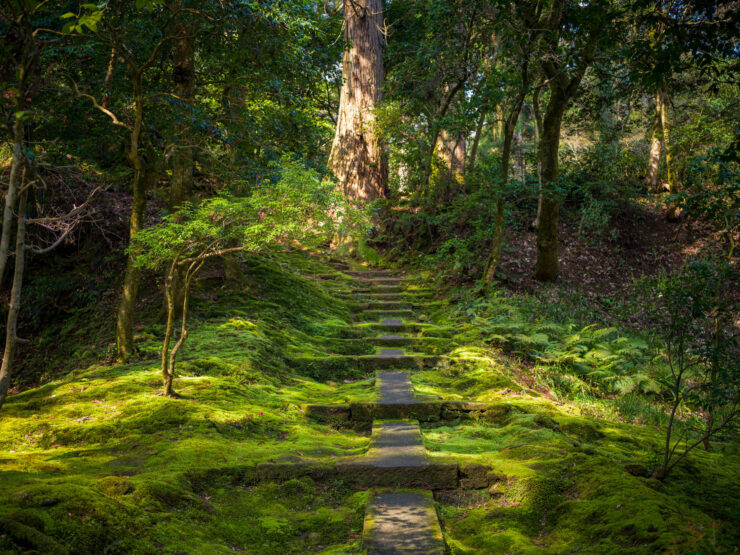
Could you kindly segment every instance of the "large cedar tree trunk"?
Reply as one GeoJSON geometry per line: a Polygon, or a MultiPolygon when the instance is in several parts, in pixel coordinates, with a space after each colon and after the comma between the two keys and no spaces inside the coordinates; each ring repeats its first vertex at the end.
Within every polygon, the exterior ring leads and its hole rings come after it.
{"type": "Polygon", "coordinates": [[[366,202],[387,196],[387,166],[384,159],[382,145],[375,128],[375,110],[382,98],[384,37],[382,32],[383,18],[383,0],[344,0],[344,7],[346,48],[343,59],[343,81],[336,130],[329,159],[329,166],[341,183],[345,194],[351,201],[366,202]]]}

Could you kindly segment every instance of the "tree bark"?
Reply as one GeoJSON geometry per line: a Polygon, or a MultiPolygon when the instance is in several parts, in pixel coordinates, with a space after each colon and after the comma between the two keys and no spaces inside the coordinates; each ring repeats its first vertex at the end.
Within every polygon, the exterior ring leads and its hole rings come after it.
{"type": "Polygon", "coordinates": [[[5,202],[2,225],[2,234],[0,238],[0,285],[2,282],[7,264],[9,247],[11,237],[16,199],[24,157],[22,152],[24,136],[24,127],[22,117],[16,117],[13,126],[13,152],[9,179],[8,188],[5,198],[5,202]]]}
{"type": "Polygon", "coordinates": [[[21,307],[21,298],[22,286],[25,263],[25,252],[26,248],[25,241],[26,212],[28,191],[24,191],[20,194],[18,209],[14,274],[6,325],[6,331],[5,344],[2,362],[0,366],[0,407],[2,407],[8,392],[13,369],[17,342],[17,329],[18,317],[21,307]]]}
{"type": "Polygon", "coordinates": [[[558,180],[559,166],[558,156],[561,124],[563,115],[567,106],[569,99],[559,86],[555,84],[551,88],[551,96],[543,120],[542,135],[540,139],[539,154],[542,175],[543,189],[540,194],[537,233],[537,257],[535,271],[535,278],[541,281],[549,281],[556,278],[558,270],[558,224],[559,202],[555,193],[552,189],[558,180]]]}
{"type": "MultiPolygon", "coordinates": [[[[535,269],[535,278],[541,281],[555,280],[558,272],[558,222],[559,200],[554,188],[557,184],[559,171],[558,160],[560,133],[563,115],[570,101],[575,95],[587,68],[593,63],[601,29],[607,19],[597,19],[597,23],[590,29],[587,41],[580,52],[580,56],[569,77],[565,65],[558,66],[554,58],[545,56],[540,63],[550,86],[550,97],[543,119],[538,151],[541,165],[542,185],[539,202],[537,233],[537,257],[535,269]]],[[[565,5],[565,1],[558,1],[553,3],[546,18],[546,25],[552,32],[549,36],[549,50],[555,54],[557,50],[565,5]]]]}
{"type": "Polygon", "coordinates": [[[485,113],[482,113],[479,117],[477,124],[471,149],[468,161],[468,167],[472,170],[475,166],[476,160],[483,129],[485,122],[485,113]]]}
{"type": "MultiPolygon", "coordinates": [[[[657,96],[660,108],[664,147],[665,147],[665,155],[668,183],[668,193],[673,194],[678,194],[678,186],[673,157],[673,153],[671,139],[671,129],[668,108],[668,99],[664,89],[662,87],[658,89],[657,96]]],[[[668,221],[676,221],[679,216],[679,210],[678,203],[674,201],[669,204],[666,216],[668,221]]]]}
{"type": "Polygon", "coordinates": [[[383,24],[383,0],[365,0],[363,4],[353,0],[344,0],[345,38],[347,46],[343,58],[343,83],[340,95],[340,103],[335,136],[333,142],[328,165],[340,182],[347,199],[362,203],[387,197],[387,165],[383,155],[383,146],[375,128],[375,110],[382,99],[382,88],[384,77],[383,59],[384,39],[381,29],[383,24]]]}
{"type": "MultiPolygon", "coordinates": [[[[503,140],[500,167],[502,181],[505,185],[508,181],[512,143],[517,124],[529,86],[528,59],[522,63],[522,77],[521,88],[514,99],[509,115],[503,120],[503,140]]],[[[483,280],[486,287],[492,282],[500,262],[503,242],[505,209],[505,204],[502,191],[496,202],[496,215],[490,253],[484,271],[483,280]]]]}
{"type": "MultiPolygon", "coordinates": [[[[133,199],[129,230],[129,242],[133,241],[136,235],[143,227],[146,207],[146,189],[153,176],[149,163],[139,153],[139,149],[144,138],[143,133],[144,103],[141,73],[138,69],[131,68],[134,102],[134,123],[130,135],[129,158],[134,166],[134,174],[132,186],[133,199]]],[[[135,304],[138,293],[140,272],[134,265],[137,253],[133,250],[128,254],[117,318],[117,357],[122,362],[127,360],[134,354],[133,331],[133,321],[135,304]]]]}
{"type": "Polygon", "coordinates": [[[437,137],[435,151],[435,155],[441,162],[432,173],[430,177],[432,189],[443,196],[461,190],[464,181],[466,146],[465,136],[455,135],[442,128],[437,137]]]}
{"type": "MultiPolygon", "coordinates": [[[[135,266],[136,252],[132,251],[128,254],[117,318],[117,355],[119,360],[123,362],[129,359],[134,354],[133,331],[134,310],[137,297],[140,278],[140,271],[135,266]]],[[[146,173],[142,170],[136,170],[133,183],[133,201],[129,232],[130,243],[138,232],[142,229],[145,215],[147,182],[151,179],[151,174],[146,173]]]]}
{"type": "Polygon", "coordinates": [[[101,107],[108,108],[110,101],[110,93],[112,86],[116,61],[118,54],[117,45],[112,45],[111,51],[104,81],[104,92],[101,101],[101,107]]]}
{"type": "Polygon", "coordinates": [[[661,109],[660,105],[661,101],[660,96],[656,94],[656,108],[651,129],[650,150],[648,164],[648,171],[647,182],[651,190],[657,191],[659,187],[659,173],[661,150],[661,109]]]}
{"type": "MultiPolygon", "coordinates": [[[[174,93],[180,100],[184,112],[188,112],[193,101],[195,89],[194,58],[194,37],[190,28],[185,23],[179,22],[172,26],[174,38],[172,48],[174,93]]],[[[173,169],[170,192],[170,208],[173,210],[191,198],[194,168],[193,149],[188,143],[188,132],[189,126],[183,121],[187,118],[187,114],[182,114],[176,126],[174,151],[172,157],[172,165],[173,169]]]]}

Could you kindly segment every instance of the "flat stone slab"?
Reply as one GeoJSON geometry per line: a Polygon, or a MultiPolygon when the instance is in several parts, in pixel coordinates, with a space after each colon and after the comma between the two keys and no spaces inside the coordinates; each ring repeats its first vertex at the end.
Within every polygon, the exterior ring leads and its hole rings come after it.
{"type": "Polygon", "coordinates": [[[359,281],[368,282],[381,285],[399,284],[404,278],[397,276],[357,276],[359,281]]]}
{"type": "Polygon", "coordinates": [[[384,404],[413,403],[414,399],[413,387],[408,372],[379,372],[376,376],[376,392],[379,403],[384,404]]]}
{"type": "Polygon", "coordinates": [[[359,315],[360,317],[368,319],[387,318],[414,318],[415,314],[413,310],[409,309],[365,309],[359,315]]]}
{"type": "Polygon", "coordinates": [[[400,300],[379,300],[368,303],[368,309],[384,310],[405,309],[411,309],[411,305],[409,302],[400,300]]]}
{"type": "Polygon", "coordinates": [[[366,455],[343,459],[337,464],[339,475],[364,487],[422,487],[426,489],[444,489],[444,484],[458,484],[458,465],[454,463],[433,462],[428,459],[423,445],[421,431],[417,422],[403,421],[374,421],[371,447],[366,455]]]}
{"type": "Polygon", "coordinates": [[[380,326],[381,325],[389,327],[402,327],[404,326],[404,322],[398,319],[384,319],[380,322],[380,326]]]}
{"type": "Polygon", "coordinates": [[[282,482],[301,477],[309,477],[317,481],[324,481],[338,478],[360,487],[418,487],[432,490],[469,489],[480,489],[487,488],[496,483],[507,480],[507,476],[495,472],[485,465],[473,464],[458,464],[454,462],[427,462],[420,464],[403,465],[392,467],[375,465],[370,461],[357,460],[348,462],[344,460],[324,462],[305,460],[260,463],[251,470],[245,471],[245,476],[248,480],[282,482]]]}
{"type": "Polygon", "coordinates": [[[378,467],[420,466],[426,463],[426,451],[423,445],[422,434],[418,423],[407,421],[386,421],[373,425],[372,442],[371,447],[364,458],[363,464],[369,463],[378,467]]]}
{"type": "Polygon", "coordinates": [[[346,274],[358,277],[395,277],[393,271],[389,270],[351,270],[349,271],[345,271],[346,274]]]}
{"type": "Polygon", "coordinates": [[[428,491],[400,491],[394,492],[377,493],[370,499],[367,509],[363,529],[363,547],[369,555],[445,555],[445,545],[435,508],[432,494],[428,491]]]}
{"type": "Polygon", "coordinates": [[[418,339],[399,334],[385,334],[375,338],[371,338],[370,341],[377,344],[381,345],[392,346],[399,346],[408,345],[414,343],[418,339]]]}
{"type": "Polygon", "coordinates": [[[403,349],[391,349],[385,348],[387,349],[380,349],[377,356],[382,357],[402,357],[407,356],[403,349]]]}
{"type": "MultiPolygon", "coordinates": [[[[488,421],[500,421],[502,413],[502,404],[472,402],[468,401],[448,401],[429,399],[418,399],[410,395],[407,397],[403,389],[404,385],[398,384],[399,394],[394,401],[355,402],[348,405],[306,405],[304,409],[307,416],[317,421],[332,424],[341,424],[348,421],[369,422],[376,420],[407,419],[416,420],[423,422],[453,421],[458,419],[479,418],[488,421]]],[[[384,374],[397,374],[395,373],[380,373],[384,374]]]]}
{"type": "Polygon", "coordinates": [[[404,291],[403,287],[399,285],[378,285],[372,284],[375,286],[369,292],[384,293],[400,293],[404,291]]]}
{"type": "MultiPolygon", "coordinates": [[[[411,419],[423,422],[435,422],[441,420],[441,403],[432,401],[428,402],[413,401],[407,402],[388,403],[372,402],[365,402],[353,403],[349,405],[350,419],[353,421],[364,422],[370,422],[375,420],[392,419],[411,419]]],[[[330,417],[326,417],[322,420],[330,421],[330,417]]]]}

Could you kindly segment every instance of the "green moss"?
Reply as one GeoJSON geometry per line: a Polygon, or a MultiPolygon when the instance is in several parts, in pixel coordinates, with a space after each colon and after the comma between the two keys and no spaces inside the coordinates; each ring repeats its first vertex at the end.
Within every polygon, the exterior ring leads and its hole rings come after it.
{"type": "MultiPolygon", "coordinates": [[[[352,280],[316,258],[299,254],[244,259],[244,282],[237,286],[210,277],[195,284],[190,336],[178,365],[177,398],[161,397],[157,355],[163,331],[161,323],[144,322],[138,333],[143,359],[128,365],[90,364],[48,384],[10,397],[0,417],[0,527],[0,551],[149,553],[154,551],[216,553],[243,551],[254,553],[361,553],[359,535],[368,494],[338,482],[301,477],[278,484],[258,481],[258,463],[310,460],[331,465],[337,458],[366,453],[370,437],[350,428],[312,421],[303,414],[305,404],[344,405],[375,400],[373,372],[360,370],[349,355],[367,355],[376,348],[370,339],[381,332],[376,325],[352,325],[351,306],[333,292],[335,287],[349,290],[352,280]]],[[[568,365],[537,360],[534,349],[546,347],[543,339],[492,342],[490,324],[512,336],[522,332],[522,310],[497,309],[493,323],[472,298],[463,294],[426,307],[430,319],[408,326],[415,352],[448,355],[435,368],[414,369],[411,379],[418,397],[493,403],[492,407],[457,420],[424,424],[423,440],[432,459],[486,465],[497,479],[487,490],[438,494],[436,501],[451,553],[561,553],[732,552],[739,539],[740,460],[736,443],[717,443],[713,452],[694,451],[665,484],[647,478],[662,437],[658,428],[623,423],[628,403],[603,397],[568,365]],[[471,325],[470,306],[478,319],[471,325]]],[[[435,292],[410,278],[416,301],[435,292]]],[[[540,320],[536,328],[551,344],[559,335],[540,320]]],[[[637,417],[645,416],[646,396],[631,404],[637,417]]]]}

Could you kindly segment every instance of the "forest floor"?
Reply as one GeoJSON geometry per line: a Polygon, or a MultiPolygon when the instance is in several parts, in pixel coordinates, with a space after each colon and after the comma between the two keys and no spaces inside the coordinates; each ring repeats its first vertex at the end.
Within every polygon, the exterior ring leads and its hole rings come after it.
{"type": "MultiPolygon", "coordinates": [[[[190,336],[178,368],[177,399],[159,395],[158,352],[163,332],[153,295],[143,300],[151,308],[136,332],[141,358],[124,366],[110,363],[106,341],[91,341],[89,321],[75,369],[9,397],[0,417],[0,552],[135,552],[360,553],[364,511],[370,492],[345,480],[302,477],[273,482],[260,479],[256,464],[271,461],[326,460],[364,454],[371,444],[367,429],[307,419],[306,404],[343,404],[374,399],[374,374],[335,354],[370,355],[375,349],[368,340],[372,331],[356,324],[356,302],[335,292],[352,286],[354,280],[321,257],[297,254],[243,260],[243,278],[229,282],[217,265],[208,269],[195,286],[190,336]]],[[[604,352],[628,374],[648,365],[654,347],[630,329],[601,331],[581,328],[587,312],[575,313],[563,299],[553,301],[540,290],[531,295],[501,290],[486,298],[458,288],[447,291],[430,272],[407,275],[407,279],[437,292],[419,313],[422,324],[412,332],[426,351],[446,356],[446,363],[412,373],[415,391],[448,399],[492,403],[502,408],[487,418],[447,420],[422,425],[423,443],[431,458],[486,465],[498,478],[490,488],[437,491],[436,504],[449,553],[562,553],[734,552],[740,537],[740,453],[737,442],[716,442],[712,451],[695,451],[665,483],[648,477],[656,464],[665,412],[651,393],[607,394],[605,385],[570,363],[575,335],[585,364],[597,372],[604,352]]]]}

